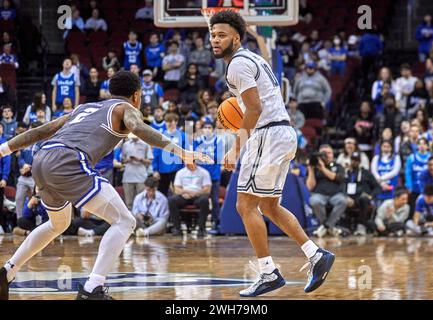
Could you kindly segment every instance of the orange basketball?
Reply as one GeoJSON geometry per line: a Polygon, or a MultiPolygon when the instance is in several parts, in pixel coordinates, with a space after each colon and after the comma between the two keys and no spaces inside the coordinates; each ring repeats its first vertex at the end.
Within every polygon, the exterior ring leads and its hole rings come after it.
{"type": "Polygon", "coordinates": [[[235,132],[239,130],[242,124],[243,118],[243,113],[235,97],[230,98],[225,100],[219,106],[217,115],[218,119],[224,128],[231,129],[235,132]]]}

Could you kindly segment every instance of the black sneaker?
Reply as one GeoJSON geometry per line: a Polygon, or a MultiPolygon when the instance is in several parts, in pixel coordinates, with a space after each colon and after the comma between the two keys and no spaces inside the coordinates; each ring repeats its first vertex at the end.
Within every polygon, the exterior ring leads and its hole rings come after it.
{"type": "Polygon", "coordinates": [[[173,236],[181,236],[183,235],[180,229],[176,228],[172,228],[172,231],[171,232],[173,236]]]}
{"type": "Polygon", "coordinates": [[[108,290],[108,288],[104,288],[103,286],[99,286],[94,289],[92,293],[85,291],[84,286],[80,284],[78,284],[78,288],[79,290],[77,295],[76,300],[114,300],[112,297],[107,294],[108,290]]]}
{"type": "Polygon", "coordinates": [[[3,266],[0,270],[0,300],[9,300],[9,284],[10,284],[7,279],[7,271],[3,266]]]}

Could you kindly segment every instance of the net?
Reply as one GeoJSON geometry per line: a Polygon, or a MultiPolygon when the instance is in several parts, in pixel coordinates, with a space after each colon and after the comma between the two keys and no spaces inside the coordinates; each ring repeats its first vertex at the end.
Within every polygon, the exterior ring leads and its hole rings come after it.
{"type": "Polygon", "coordinates": [[[201,12],[205,19],[209,29],[209,34],[211,33],[211,29],[210,22],[211,18],[217,13],[223,11],[231,11],[238,12],[240,11],[239,8],[229,7],[210,7],[206,8],[202,8],[201,11],[201,12]]]}

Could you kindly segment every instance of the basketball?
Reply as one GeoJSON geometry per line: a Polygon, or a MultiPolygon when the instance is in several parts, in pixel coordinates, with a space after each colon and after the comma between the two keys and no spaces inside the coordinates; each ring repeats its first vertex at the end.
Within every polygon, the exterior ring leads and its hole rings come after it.
{"type": "Polygon", "coordinates": [[[218,119],[222,125],[222,126],[235,132],[239,130],[242,124],[243,117],[243,113],[235,97],[230,98],[225,100],[219,106],[217,115],[218,119]]]}

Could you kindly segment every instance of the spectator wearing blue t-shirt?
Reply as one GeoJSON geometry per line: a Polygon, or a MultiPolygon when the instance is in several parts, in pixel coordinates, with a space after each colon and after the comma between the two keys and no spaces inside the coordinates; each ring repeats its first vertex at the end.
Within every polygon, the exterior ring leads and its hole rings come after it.
{"type": "Polygon", "coordinates": [[[346,67],[347,49],[342,46],[342,42],[340,37],[339,36],[335,36],[333,40],[334,47],[333,45],[333,47],[329,49],[329,58],[331,62],[331,74],[334,75],[344,75],[345,69],[346,67]]]}
{"type": "Polygon", "coordinates": [[[433,39],[433,31],[432,16],[429,14],[425,15],[422,23],[417,27],[416,32],[416,38],[419,43],[418,51],[419,53],[419,61],[424,62],[428,56],[430,51],[432,47],[433,39]]]}
{"type": "Polygon", "coordinates": [[[111,95],[109,91],[109,84],[110,80],[114,75],[116,73],[116,69],[114,67],[110,67],[107,71],[107,79],[102,82],[101,84],[100,91],[99,96],[100,94],[100,100],[105,100],[110,98],[111,96],[111,95]]]}
{"type": "Polygon", "coordinates": [[[429,185],[433,185],[433,156],[432,156],[428,159],[427,168],[428,169],[423,170],[419,175],[419,180],[420,188],[421,192],[423,192],[425,188],[425,186],[429,185]]]}
{"type": "Polygon", "coordinates": [[[74,109],[73,108],[72,100],[69,98],[65,98],[63,102],[62,107],[54,113],[54,117],[57,118],[62,117],[63,115],[72,113],[74,109]]]}
{"type": "Polygon", "coordinates": [[[74,106],[77,106],[79,104],[80,96],[80,80],[76,73],[72,72],[72,61],[69,57],[63,60],[63,67],[62,71],[56,74],[53,79],[51,83],[53,87],[52,94],[52,109],[54,112],[62,105],[64,98],[69,97],[73,102],[74,106]]]}
{"type": "Polygon", "coordinates": [[[370,70],[374,65],[377,59],[381,55],[383,48],[383,44],[379,34],[375,28],[372,30],[366,30],[364,34],[361,37],[359,44],[359,53],[362,59],[362,69],[365,78],[369,74],[370,70]]]}
{"type": "Polygon", "coordinates": [[[2,118],[1,122],[4,128],[4,135],[8,140],[14,137],[16,132],[17,126],[17,122],[15,116],[14,118],[14,114],[12,106],[8,105],[3,106],[2,114],[2,118]]]}
{"type": "Polygon", "coordinates": [[[3,6],[0,10],[0,19],[3,20],[14,20],[16,17],[16,9],[12,7],[12,4],[10,0],[4,0],[3,2],[3,6]]]}
{"type": "Polygon", "coordinates": [[[433,185],[426,185],[424,191],[418,198],[416,202],[414,217],[406,222],[406,233],[409,235],[413,235],[420,236],[428,234],[429,236],[433,236],[433,185]]]}
{"type": "Polygon", "coordinates": [[[167,130],[167,126],[165,121],[164,118],[164,109],[160,106],[158,106],[154,109],[153,120],[150,125],[151,125],[151,127],[158,131],[162,133],[167,130]]]}
{"type": "MultiPolygon", "coordinates": [[[[154,158],[152,162],[153,172],[153,177],[159,181],[159,186],[158,190],[167,196],[171,183],[174,182],[175,176],[177,172],[184,167],[184,165],[180,157],[172,154],[168,151],[157,148],[153,149],[154,158]]],[[[187,149],[187,140],[184,132],[183,132],[178,129],[179,115],[172,113],[165,114],[165,121],[168,129],[162,133],[173,143],[176,144],[184,149],[187,149]]]]}
{"type": "Polygon", "coordinates": [[[49,219],[47,212],[45,208],[41,202],[40,196],[36,194],[27,199],[25,203],[22,211],[19,215],[20,217],[17,221],[17,227],[12,231],[16,235],[26,236],[39,225],[37,219],[40,216],[40,224],[47,222],[49,219]]]}
{"type": "Polygon", "coordinates": [[[220,218],[219,193],[221,177],[221,165],[224,155],[224,141],[214,133],[214,126],[212,122],[204,122],[202,129],[202,135],[194,141],[194,150],[195,150],[207,155],[214,160],[214,164],[204,164],[197,162],[198,166],[199,165],[208,171],[211,177],[212,185],[211,189],[212,213],[212,229],[216,232],[219,224],[220,218]]]}
{"type": "Polygon", "coordinates": [[[145,69],[142,74],[143,75],[142,80],[142,105],[146,104],[150,104],[155,109],[158,105],[162,105],[164,98],[164,91],[161,86],[157,83],[153,81],[153,72],[149,69],[145,69]]]}
{"type": "Polygon", "coordinates": [[[155,80],[159,81],[163,79],[162,65],[163,57],[164,59],[166,49],[164,44],[160,42],[160,36],[156,33],[151,33],[149,40],[150,44],[145,48],[146,67],[152,70],[155,80]]]}
{"type": "Polygon", "coordinates": [[[431,152],[429,152],[429,144],[427,138],[419,138],[417,144],[417,150],[407,158],[405,170],[405,187],[409,190],[410,194],[409,203],[411,207],[411,213],[413,213],[416,201],[421,192],[420,179],[420,173],[428,168],[428,160],[431,156],[431,152]]]}
{"type": "Polygon", "coordinates": [[[129,33],[128,37],[128,41],[126,41],[123,45],[123,50],[124,62],[123,66],[125,70],[130,70],[131,65],[136,64],[140,69],[142,66],[142,56],[143,46],[141,42],[137,41],[138,36],[136,32],[131,30],[129,33]]]}
{"type": "Polygon", "coordinates": [[[13,65],[15,69],[19,69],[19,65],[17,57],[13,54],[12,53],[12,46],[9,42],[9,44],[5,44],[3,47],[3,52],[0,56],[0,64],[8,64],[13,65]]]}
{"type": "Polygon", "coordinates": [[[52,113],[50,108],[46,104],[47,101],[46,96],[43,92],[37,92],[34,96],[32,104],[28,106],[27,106],[25,114],[22,121],[27,125],[28,125],[37,121],[37,111],[41,109],[45,111],[45,121],[42,122],[50,122],[52,113]]]}

